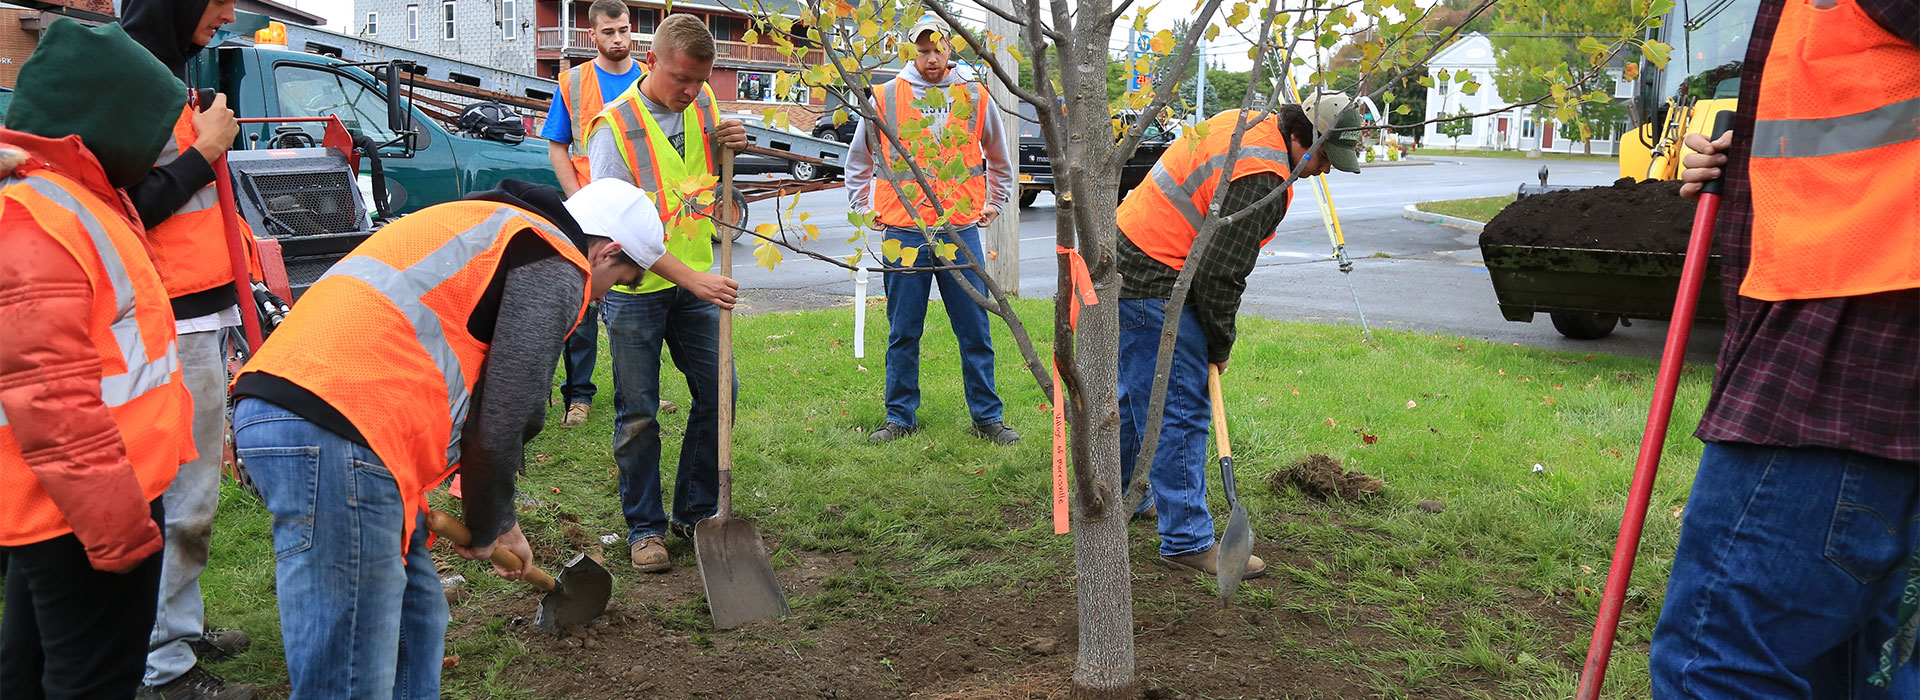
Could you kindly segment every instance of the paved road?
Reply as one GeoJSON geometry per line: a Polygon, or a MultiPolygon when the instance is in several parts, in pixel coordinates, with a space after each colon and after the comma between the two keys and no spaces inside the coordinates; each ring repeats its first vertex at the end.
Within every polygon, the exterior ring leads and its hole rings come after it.
{"type": "MultiPolygon", "coordinates": [[[[1551,168],[1550,181],[1557,184],[1606,184],[1617,177],[1613,163],[1460,158],[1425,166],[1381,167],[1358,175],[1335,172],[1329,182],[1355,267],[1349,279],[1373,327],[1440,332],[1546,348],[1656,357],[1664,338],[1665,323],[1639,322],[1597,342],[1563,340],[1542,314],[1534,323],[1509,323],[1500,315],[1477,248],[1477,233],[1402,219],[1402,207],[1416,202],[1511,193],[1520,182],[1532,182],[1542,164],[1551,168]]],[[[1297,187],[1294,206],[1250,279],[1243,312],[1267,318],[1359,325],[1354,302],[1336,265],[1328,259],[1331,250],[1319,214],[1304,186],[1297,187]]],[[[747,290],[749,306],[765,310],[844,304],[854,292],[848,271],[789,253],[776,271],[752,266],[751,246],[745,239],[735,247],[736,273],[747,290]]],[[[801,195],[790,212],[770,201],[753,204],[749,224],[772,222],[778,214],[792,220],[804,212],[821,230],[820,238],[807,244],[810,250],[842,259],[853,250],[844,189],[801,195]]],[[[1021,211],[1020,292],[1025,297],[1050,297],[1055,289],[1053,251],[1054,206],[1050,195],[1042,194],[1034,207],[1021,211]]],[[[1688,353],[1693,359],[1710,362],[1719,328],[1703,325],[1688,353]]],[[[880,292],[877,274],[871,292],[880,292]]]]}

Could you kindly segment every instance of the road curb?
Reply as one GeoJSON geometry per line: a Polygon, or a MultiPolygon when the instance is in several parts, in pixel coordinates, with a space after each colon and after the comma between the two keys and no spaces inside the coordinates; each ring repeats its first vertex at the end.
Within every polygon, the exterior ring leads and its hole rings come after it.
{"type": "Polygon", "coordinates": [[[1423,211],[1413,204],[1408,204],[1403,209],[1402,217],[1409,220],[1455,227],[1478,232],[1483,231],[1485,224],[1474,220],[1423,211]]]}
{"type": "Polygon", "coordinates": [[[1427,160],[1412,160],[1404,158],[1396,161],[1380,161],[1364,162],[1360,164],[1363,171],[1369,169],[1383,167],[1398,167],[1435,165],[1437,161],[1427,160]]]}

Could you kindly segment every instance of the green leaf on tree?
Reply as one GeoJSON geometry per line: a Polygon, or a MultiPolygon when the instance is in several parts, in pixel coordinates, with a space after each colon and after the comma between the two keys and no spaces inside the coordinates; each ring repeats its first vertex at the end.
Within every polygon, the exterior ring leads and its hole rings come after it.
{"type": "Polygon", "coordinates": [[[1461,85],[1460,88],[1461,93],[1467,95],[1472,95],[1476,94],[1481,85],[1474,81],[1469,80],[1461,85]]]}
{"type": "Polygon", "coordinates": [[[1673,46],[1654,40],[1646,40],[1642,47],[1644,54],[1648,61],[1657,68],[1665,68],[1673,46]]]}

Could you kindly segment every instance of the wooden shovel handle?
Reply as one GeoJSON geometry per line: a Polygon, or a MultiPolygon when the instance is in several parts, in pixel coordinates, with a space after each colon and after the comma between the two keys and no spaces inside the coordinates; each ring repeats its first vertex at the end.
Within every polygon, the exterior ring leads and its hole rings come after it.
{"type": "MultiPolygon", "coordinates": [[[[731,435],[734,412],[733,393],[732,310],[722,308],[720,312],[717,337],[718,353],[718,400],[717,407],[718,437],[716,451],[719,485],[716,508],[718,516],[730,518],[732,470],[731,435]]],[[[734,152],[723,144],[719,148],[723,210],[733,205],[734,152]]],[[[729,231],[721,231],[717,245],[720,250],[720,275],[732,278],[732,239],[729,231]]],[[[744,225],[744,221],[736,221],[733,225],[744,225]]]]}
{"type": "MultiPolygon", "coordinates": [[[[430,511],[426,517],[426,525],[430,531],[453,542],[462,546],[470,546],[472,539],[471,532],[463,522],[444,512],[430,511]]],[[[553,590],[557,583],[552,577],[537,567],[529,566],[524,580],[540,590],[553,590]]],[[[518,569],[521,563],[517,556],[503,547],[496,547],[489,558],[491,562],[509,570],[518,569]]]]}
{"type": "Polygon", "coordinates": [[[1218,451],[1220,458],[1231,458],[1231,452],[1221,384],[1220,372],[1218,364],[1209,364],[1208,387],[1213,425],[1216,432],[1218,451]]]}

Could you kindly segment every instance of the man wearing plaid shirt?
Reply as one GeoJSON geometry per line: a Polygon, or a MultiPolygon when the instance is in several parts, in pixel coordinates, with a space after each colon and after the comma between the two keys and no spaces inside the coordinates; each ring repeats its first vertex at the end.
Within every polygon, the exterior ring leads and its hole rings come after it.
{"type": "Polygon", "coordinates": [[[1725,174],[1715,242],[1722,256],[1727,325],[1710,400],[1696,435],[1707,443],[1691,492],[1661,614],[1651,641],[1650,672],[1654,698],[1920,698],[1920,670],[1910,657],[1920,613],[1920,370],[1920,272],[1909,269],[1891,284],[1870,277],[1881,258],[1912,260],[1920,242],[1913,203],[1920,186],[1920,8],[1914,0],[1761,0],[1747,50],[1731,134],[1713,142],[1689,134],[1682,195],[1697,196],[1702,183],[1725,174]],[[1769,293],[1768,286],[1803,284],[1819,265],[1829,266],[1841,291],[1769,293]],[[1891,255],[1848,254],[1850,241],[1892,247],[1891,255]],[[1794,243],[1814,243],[1823,255],[1782,252],[1794,243]],[[1844,78],[1818,79],[1821,70],[1845,72],[1844,78]],[[1853,167],[1831,167],[1834,158],[1846,159],[1853,167]]]}
{"type": "MultiPolygon", "coordinates": [[[[1226,371],[1235,337],[1235,316],[1260,250],[1286,215],[1291,192],[1279,193],[1290,171],[1303,178],[1327,173],[1331,167],[1358,174],[1357,131],[1334,131],[1317,153],[1306,150],[1321,132],[1358,127],[1361,119],[1346,95],[1329,95],[1311,100],[1305,108],[1287,104],[1267,115],[1247,114],[1237,162],[1226,162],[1232,138],[1242,119],[1237,111],[1223,112],[1171,144],[1145,183],[1132,191],[1119,210],[1119,268],[1121,277],[1119,397],[1123,482],[1130,482],[1149,408],[1166,304],[1191,248],[1217,187],[1227,187],[1218,215],[1235,217],[1219,227],[1198,265],[1180,318],[1159,443],[1151,463],[1152,508],[1157,510],[1162,562],[1174,568],[1215,574],[1214,525],[1206,504],[1206,439],[1211,418],[1207,384],[1209,363],[1226,371]],[[1217,182],[1228,166],[1232,167],[1230,182],[1217,182]]],[[[1249,578],[1264,574],[1265,563],[1252,556],[1243,575],[1249,578]]]]}

